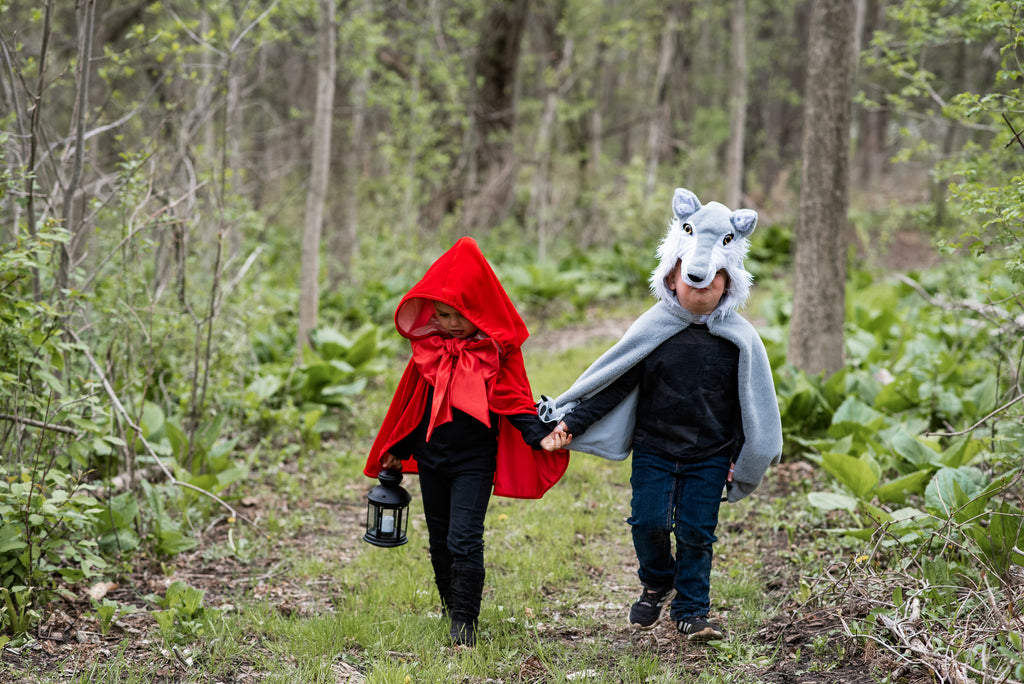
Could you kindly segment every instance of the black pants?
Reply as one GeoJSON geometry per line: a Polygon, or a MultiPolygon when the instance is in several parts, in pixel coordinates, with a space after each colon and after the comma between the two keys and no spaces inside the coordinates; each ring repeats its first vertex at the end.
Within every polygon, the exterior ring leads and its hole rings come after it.
{"type": "Polygon", "coordinates": [[[419,475],[426,522],[428,530],[430,556],[435,565],[446,565],[457,570],[483,570],[484,521],[492,489],[495,470],[495,460],[493,455],[464,462],[450,468],[441,463],[437,467],[420,464],[419,475]]]}

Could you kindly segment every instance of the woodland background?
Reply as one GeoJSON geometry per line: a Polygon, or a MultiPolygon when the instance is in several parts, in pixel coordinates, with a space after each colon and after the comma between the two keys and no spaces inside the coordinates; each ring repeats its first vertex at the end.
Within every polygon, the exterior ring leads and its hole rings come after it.
{"type": "MultiPolygon", "coordinates": [[[[546,330],[592,321],[642,297],[675,186],[761,215],[748,262],[757,279],[759,322],[775,368],[787,438],[785,459],[811,462],[832,483],[810,503],[843,519],[846,532],[930,561],[899,567],[921,591],[941,584],[948,609],[976,590],[985,631],[920,657],[939,677],[1024,676],[1020,639],[1021,492],[1017,462],[1024,440],[1021,412],[1024,168],[1022,81],[1024,2],[837,0],[601,0],[213,1],[0,0],[0,452],[6,477],[0,489],[0,619],[9,648],[25,642],[59,598],[150,558],[166,562],[202,543],[204,529],[243,521],[241,485],[356,435],[370,394],[403,359],[390,322],[396,301],[433,259],[463,234],[475,235],[533,329],[546,330]]],[[[886,604],[890,636],[912,609],[911,592],[886,604]]]]}

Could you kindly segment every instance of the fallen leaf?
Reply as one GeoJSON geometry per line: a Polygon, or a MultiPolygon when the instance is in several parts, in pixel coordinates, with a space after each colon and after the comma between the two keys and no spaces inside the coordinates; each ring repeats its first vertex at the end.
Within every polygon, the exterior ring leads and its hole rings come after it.
{"type": "Polygon", "coordinates": [[[117,584],[113,582],[100,582],[90,587],[87,593],[89,600],[98,601],[104,597],[110,592],[118,588],[117,584]]]}

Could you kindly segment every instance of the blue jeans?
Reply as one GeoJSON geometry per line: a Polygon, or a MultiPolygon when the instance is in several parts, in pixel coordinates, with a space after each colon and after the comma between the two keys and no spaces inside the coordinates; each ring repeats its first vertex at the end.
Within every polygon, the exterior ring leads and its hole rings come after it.
{"type": "Polygon", "coordinates": [[[632,458],[632,514],[629,521],[639,566],[639,579],[646,587],[657,590],[675,586],[676,593],[671,604],[671,618],[677,621],[707,615],[710,607],[710,577],[714,542],[722,493],[729,467],[729,459],[721,457],[697,462],[675,461],[641,450],[634,450],[632,458]],[[674,531],[676,547],[674,557],[670,537],[674,531]]]}

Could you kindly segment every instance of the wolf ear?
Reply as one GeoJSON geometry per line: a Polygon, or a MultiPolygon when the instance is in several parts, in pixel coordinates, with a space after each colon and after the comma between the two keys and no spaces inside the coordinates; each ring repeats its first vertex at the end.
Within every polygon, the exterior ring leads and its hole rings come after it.
{"type": "Polygon", "coordinates": [[[672,208],[674,213],[680,220],[684,220],[696,213],[702,206],[696,195],[691,191],[684,188],[677,188],[674,193],[672,204],[672,208]]]}
{"type": "Polygon", "coordinates": [[[749,209],[741,209],[733,212],[730,218],[730,222],[735,230],[737,237],[747,237],[753,232],[757,221],[757,213],[749,209]]]}

